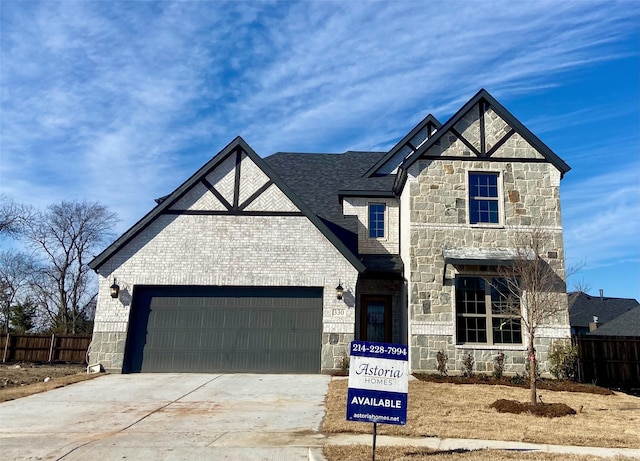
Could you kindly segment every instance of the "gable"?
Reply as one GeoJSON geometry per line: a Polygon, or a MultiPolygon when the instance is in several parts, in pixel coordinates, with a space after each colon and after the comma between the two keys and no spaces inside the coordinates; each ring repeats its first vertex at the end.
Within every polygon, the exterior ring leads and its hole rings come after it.
{"type": "Polygon", "coordinates": [[[432,136],[440,128],[441,124],[433,115],[429,114],[391,149],[388,153],[377,162],[365,173],[364,177],[368,177],[393,174],[406,158],[410,156],[432,136]]]}
{"type": "Polygon", "coordinates": [[[571,168],[525,127],[483,88],[418,149],[403,162],[401,168],[404,172],[420,158],[430,159],[448,157],[499,161],[520,160],[551,163],[562,175],[571,168]]]}
{"type": "Polygon", "coordinates": [[[93,260],[89,265],[92,269],[97,270],[110,258],[153,223],[163,216],[173,215],[256,216],[299,216],[308,218],[315,226],[360,273],[365,269],[362,263],[292,191],[250,147],[242,138],[238,137],[179,187],[162,201],[150,212],[93,260]]]}
{"type": "Polygon", "coordinates": [[[448,132],[443,133],[442,138],[423,155],[427,156],[470,157],[476,159],[536,159],[545,161],[545,157],[528,142],[495,111],[486,101],[482,100],[470,108],[451,128],[448,132]]]}
{"type": "Polygon", "coordinates": [[[302,215],[301,211],[260,167],[255,162],[243,149],[237,149],[227,155],[216,166],[197,181],[179,197],[175,198],[166,213],[190,214],[191,212],[219,214],[269,213],[275,215],[281,213],[302,215]]]}

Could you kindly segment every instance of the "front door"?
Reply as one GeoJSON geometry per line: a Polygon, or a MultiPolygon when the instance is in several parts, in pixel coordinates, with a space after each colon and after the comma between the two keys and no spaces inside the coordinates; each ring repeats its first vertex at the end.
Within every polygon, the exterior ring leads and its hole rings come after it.
{"type": "Polygon", "coordinates": [[[360,336],[362,341],[382,342],[391,343],[391,302],[390,297],[382,296],[362,296],[361,305],[361,327],[360,336]]]}

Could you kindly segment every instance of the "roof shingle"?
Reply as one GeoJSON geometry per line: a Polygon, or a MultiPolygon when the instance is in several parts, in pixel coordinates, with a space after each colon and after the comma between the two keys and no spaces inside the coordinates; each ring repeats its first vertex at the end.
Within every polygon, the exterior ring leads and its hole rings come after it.
{"type": "Polygon", "coordinates": [[[568,294],[570,321],[571,327],[588,327],[594,316],[598,316],[598,323],[605,324],[627,312],[639,306],[639,302],[634,299],[619,298],[592,296],[582,292],[573,292],[568,294]]]}
{"type": "Polygon", "coordinates": [[[371,178],[375,181],[361,180],[364,173],[386,153],[382,152],[363,152],[349,151],[343,154],[309,153],[277,153],[263,159],[306,204],[353,253],[357,255],[357,221],[355,217],[343,215],[338,191],[355,187],[372,187],[376,190],[391,190],[395,176],[388,178],[371,178]]]}

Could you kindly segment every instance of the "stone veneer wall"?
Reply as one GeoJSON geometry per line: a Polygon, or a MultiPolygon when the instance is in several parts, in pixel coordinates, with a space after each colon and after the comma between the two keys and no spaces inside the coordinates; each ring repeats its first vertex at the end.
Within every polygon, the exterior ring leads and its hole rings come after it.
{"type": "Polygon", "coordinates": [[[100,268],[98,303],[90,358],[92,363],[101,363],[105,369],[117,372],[122,370],[132,294],[135,285],[210,285],[261,286],[307,286],[324,288],[323,312],[322,372],[340,367],[343,352],[353,338],[355,314],[355,290],[358,272],[306,217],[276,216],[226,216],[162,215],[100,268]],[[109,297],[109,287],[113,282],[115,276],[122,290],[118,300],[109,297]],[[335,287],[340,279],[346,290],[343,301],[336,300],[335,287]]]}
{"type": "MultiPolygon", "coordinates": [[[[516,134],[498,150],[494,157],[511,157],[513,161],[496,161],[472,158],[468,148],[454,136],[445,134],[440,142],[426,154],[447,156],[446,160],[420,160],[410,168],[402,199],[409,213],[410,227],[407,244],[403,235],[402,251],[409,283],[409,304],[411,359],[411,370],[419,372],[436,371],[436,353],[441,350],[447,353],[449,369],[453,374],[460,371],[463,356],[471,352],[476,362],[476,371],[492,372],[494,358],[500,350],[505,353],[505,372],[523,373],[525,369],[526,344],[493,346],[457,345],[455,338],[455,301],[454,286],[456,267],[448,266],[444,275],[443,247],[512,248],[515,236],[520,232],[529,232],[539,226],[551,235],[542,252],[561,280],[565,280],[564,253],[561,222],[559,188],[560,174],[550,163],[518,161],[521,159],[541,159],[540,154],[516,134]],[[496,226],[468,225],[468,171],[499,172],[502,198],[500,205],[501,223],[496,226]]],[[[568,311],[551,324],[539,329],[535,342],[542,373],[546,370],[547,350],[554,340],[564,341],[570,335],[568,311]]],[[[479,137],[469,135],[479,131],[477,121],[467,117],[459,123],[458,129],[479,144],[479,137]]],[[[505,125],[490,112],[486,118],[499,130],[506,131],[505,125]]],[[[556,294],[558,303],[567,305],[566,290],[556,294]]],[[[487,142],[493,143],[498,136],[495,131],[487,130],[487,142]]]]}

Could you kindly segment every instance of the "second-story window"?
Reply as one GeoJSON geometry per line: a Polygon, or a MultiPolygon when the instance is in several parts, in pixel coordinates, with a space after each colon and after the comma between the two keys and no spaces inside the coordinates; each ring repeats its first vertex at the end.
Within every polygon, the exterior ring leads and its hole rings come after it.
{"type": "Polygon", "coordinates": [[[498,173],[469,173],[469,219],[470,224],[499,224],[499,200],[498,173]]]}
{"type": "Polygon", "coordinates": [[[385,217],[386,203],[369,203],[369,238],[383,238],[385,235],[385,217]]]}

